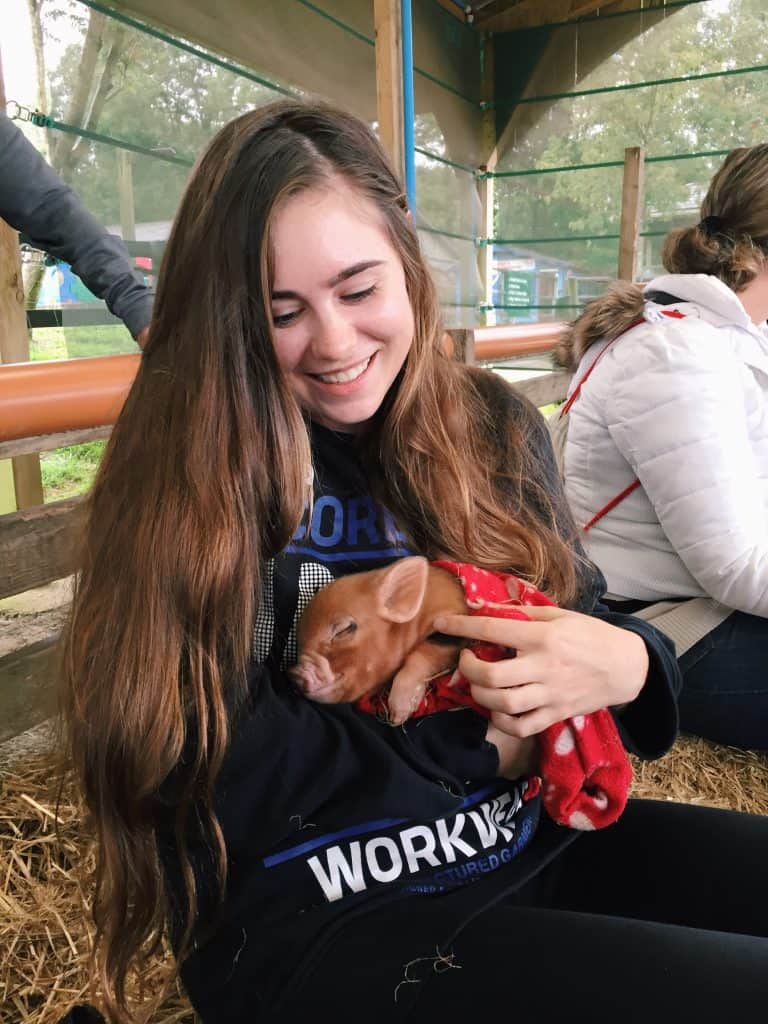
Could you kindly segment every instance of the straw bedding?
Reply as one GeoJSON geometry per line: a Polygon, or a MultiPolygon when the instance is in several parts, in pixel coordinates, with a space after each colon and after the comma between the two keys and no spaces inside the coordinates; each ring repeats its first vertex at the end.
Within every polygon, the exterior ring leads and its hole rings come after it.
{"type": "MultiPolygon", "coordinates": [[[[44,755],[27,755],[0,769],[0,1023],[5,1024],[54,1024],[77,1002],[99,1003],[98,993],[89,992],[87,974],[89,931],[88,900],[88,873],[93,864],[93,847],[69,783],[65,784],[58,808],[58,829],[56,825],[56,790],[52,783],[51,758],[44,755]]],[[[768,759],[760,755],[717,746],[698,739],[682,738],[663,760],[635,765],[634,795],[652,798],[673,799],[768,815],[768,759]]],[[[178,984],[165,999],[159,999],[170,960],[158,958],[149,965],[143,980],[151,1000],[143,1018],[149,1024],[193,1024],[193,1016],[178,984]]]]}

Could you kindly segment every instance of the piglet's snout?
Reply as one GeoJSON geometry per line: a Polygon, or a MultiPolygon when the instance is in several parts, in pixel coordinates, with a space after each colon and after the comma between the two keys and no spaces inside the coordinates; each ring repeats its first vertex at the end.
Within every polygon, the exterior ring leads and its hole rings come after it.
{"type": "Polygon", "coordinates": [[[330,699],[330,692],[334,687],[336,679],[327,658],[318,654],[303,654],[296,665],[290,669],[290,675],[308,697],[317,700],[330,699]]]}

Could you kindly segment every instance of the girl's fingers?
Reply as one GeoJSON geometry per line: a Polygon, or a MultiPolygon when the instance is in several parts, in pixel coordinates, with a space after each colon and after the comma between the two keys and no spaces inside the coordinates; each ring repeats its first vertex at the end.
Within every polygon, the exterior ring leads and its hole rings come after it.
{"type": "Polygon", "coordinates": [[[478,641],[484,641],[519,650],[525,650],[540,644],[542,637],[542,632],[546,632],[547,624],[520,620],[497,618],[486,616],[454,615],[447,615],[436,618],[434,625],[435,630],[450,636],[456,636],[478,641]]]}
{"type": "Polygon", "coordinates": [[[523,738],[537,735],[555,723],[561,721],[561,717],[551,708],[543,707],[515,717],[501,712],[492,712],[491,723],[508,735],[523,738]]]}
{"type": "Polygon", "coordinates": [[[473,685],[471,689],[472,697],[478,704],[492,712],[498,712],[508,715],[518,716],[542,708],[547,696],[546,688],[542,684],[536,683],[529,684],[507,689],[495,689],[473,685]]]}
{"type": "Polygon", "coordinates": [[[522,608],[530,618],[537,621],[550,621],[562,617],[567,614],[566,610],[556,606],[544,605],[526,605],[522,608]]]}
{"type": "Polygon", "coordinates": [[[464,650],[461,654],[458,665],[460,672],[470,683],[485,687],[502,688],[517,687],[530,683],[542,681],[544,668],[541,658],[535,654],[519,654],[515,657],[508,657],[500,661],[490,662],[482,660],[469,650],[464,650]]]}

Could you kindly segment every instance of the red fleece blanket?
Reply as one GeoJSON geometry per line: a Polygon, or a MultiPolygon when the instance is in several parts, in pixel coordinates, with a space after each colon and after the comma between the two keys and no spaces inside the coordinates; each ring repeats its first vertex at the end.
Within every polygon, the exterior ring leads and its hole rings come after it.
{"type": "MultiPolygon", "coordinates": [[[[551,726],[538,735],[540,776],[530,780],[525,799],[530,799],[541,789],[544,808],[558,824],[581,830],[599,829],[613,823],[624,810],[632,777],[631,767],[610,712],[603,709],[587,715],[580,715],[551,726]]],[[[438,561],[432,564],[456,576],[463,586],[470,614],[531,621],[522,608],[526,605],[553,606],[553,602],[536,588],[512,576],[480,569],[466,564],[438,561]]],[[[413,716],[418,717],[441,711],[470,706],[487,718],[489,712],[473,701],[468,683],[458,670],[435,679],[413,716]]],[[[495,661],[515,655],[500,645],[478,642],[468,648],[481,660],[495,661]]],[[[386,696],[381,694],[357,702],[362,710],[376,714],[386,711],[386,696]]]]}

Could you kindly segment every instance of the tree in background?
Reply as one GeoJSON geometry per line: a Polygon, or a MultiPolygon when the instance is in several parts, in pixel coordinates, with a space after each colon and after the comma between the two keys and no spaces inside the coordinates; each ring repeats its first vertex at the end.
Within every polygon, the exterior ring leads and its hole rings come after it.
{"type": "MultiPolygon", "coordinates": [[[[192,161],[219,127],[241,112],[275,98],[274,91],[68,0],[27,0],[33,15],[33,34],[39,35],[40,104],[58,119],[192,161]],[[65,23],[80,36],[46,72],[46,36],[65,23]],[[51,91],[50,107],[44,100],[44,82],[51,91]]],[[[532,168],[622,160],[625,146],[644,145],[651,156],[728,148],[758,141],[763,137],[762,111],[768,99],[768,72],[565,99],[552,104],[504,162],[507,168],[532,168]]],[[[578,83],[579,90],[768,63],[768,10],[764,0],[695,3],[642,32],[578,83]]],[[[498,180],[496,235],[519,238],[618,233],[622,168],[602,169],[498,180]]],[[[51,162],[70,181],[96,216],[108,224],[120,223],[115,147],[51,131],[51,162]]],[[[421,224],[461,234],[475,235],[478,215],[477,191],[469,174],[418,156],[418,209],[421,224]]],[[[647,167],[645,229],[665,230],[677,220],[688,221],[721,157],[652,164],[647,167]]],[[[131,159],[137,222],[171,221],[189,168],[138,154],[131,159]]],[[[548,244],[541,252],[565,259],[589,273],[615,274],[616,242],[548,244]]],[[[445,141],[435,118],[422,115],[417,120],[417,146],[446,155],[445,141]]],[[[595,21],[554,31],[574,33],[574,62],[601,26],[595,21]]],[[[646,256],[651,265],[659,260],[656,242],[646,256]]]]}
{"type": "MultiPolygon", "coordinates": [[[[504,169],[564,166],[623,159],[625,146],[644,146],[649,157],[719,150],[766,141],[766,130],[762,113],[768,100],[768,71],[558,100],[506,159],[504,169]]],[[[578,91],[768,63],[768,8],[763,0],[732,0],[728,5],[695,4],[650,27],[577,84],[578,91]]],[[[499,180],[497,191],[497,232],[505,237],[541,237],[619,233],[622,168],[597,169],[499,180]]],[[[644,230],[665,230],[678,223],[689,223],[694,217],[710,179],[723,156],[648,164],[646,171],[644,230]]],[[[572,259],[587,271],[615,274],[616,242],[594,242],[545,247],[547,253],[572,259]]],[[[590,32],[601,30],[598,21],[579,26],[579,45],[588,46],[590,32]]],[[[658,267],[659,243],[655,240],[646,255],[649,270],[658,267]]]]}
{"type": "MultiPolygon", "coordinates": [[[[191,161],[217,130],[235,115],[275,97],[273,91],[69,0],[28,0],[43,41],[39,68],[46,65],[45,38],[65,20],[70,33],[74,29],[81,38],[67,46],[57,65],[46,70],[51,103],[42,107],[57,120],[191,161]]],[[[106,223],[119,223],[115,146],[52,130],[49,134],[51,162],[61,176],[74,187],[93,214],[106,223]]],[[[137,154],[131,160],[137,221],[171,220],[188,174],[188,167],[137,154]]]]}

